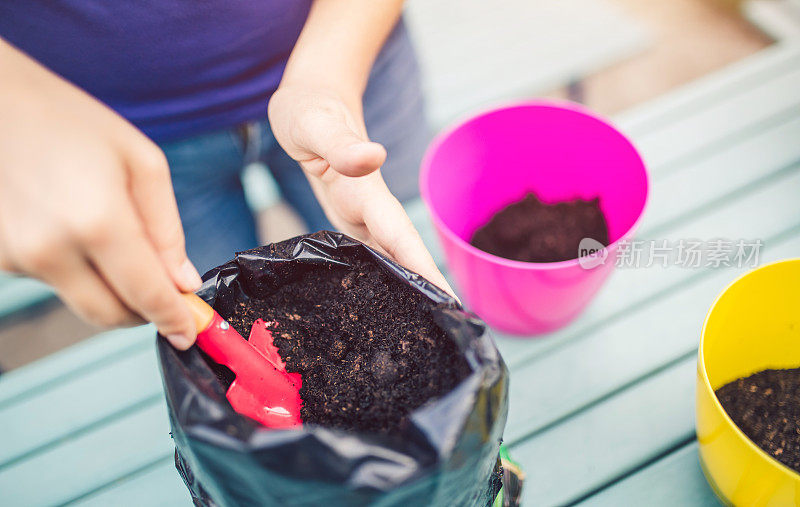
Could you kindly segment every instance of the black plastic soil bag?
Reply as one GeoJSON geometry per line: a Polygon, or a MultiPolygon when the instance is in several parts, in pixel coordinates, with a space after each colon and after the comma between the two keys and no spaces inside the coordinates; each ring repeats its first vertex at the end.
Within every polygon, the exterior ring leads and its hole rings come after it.
{"type": "Polygon", "coordinates": [[[196,346],[182,353],[158,338],[158,351],[176,452],[176,465],[197,505],[322,505],[329,507],[344,505],[491,505],[500,487],[499,447],[506,420],[508,372],[484,323],[461,308],[451,297],[425,280],[359,242],[342,234],[323,231],[240,253],[233,260],[206,273],[199,295],[225,316],[235,304],[262,297],[280,285],[302,276],[312,266],[322,264],[348,265],[357,259],[368,259],[430,300],[433,319],[466,359],[472,372],[447,395],[428,402],[411,413],[410,424],[392,435],[364,434],[309,425],[293,430],[270,430],[235,412],[226,399],[217,364],[207,361],[196,346]]]}

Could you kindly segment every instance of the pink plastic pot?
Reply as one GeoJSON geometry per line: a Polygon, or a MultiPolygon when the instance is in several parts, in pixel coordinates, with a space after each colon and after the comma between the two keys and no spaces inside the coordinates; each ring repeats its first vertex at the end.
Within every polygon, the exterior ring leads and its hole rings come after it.
{"type": "Polygon", "coordinates": [[[422,196],[430,212],[442,244],[449,268],[469,307],[496,329],[509,333],[529,335],[548,332],[566,325],[583,310],[613,269],[619,241],[630,238],[643,213],[648,193],[648,178],[643,161],[627,138],[607,122],[579,105],[565,102],[533,101],[493,109],[473,116],[444,131],[431,144],[422,163],[420,180],[422,196]],[[611,244],[597,254],[593,269],[577,259],[553,263],[528,263],[504,259],[474,248],[468,242],[475,230],[506,205],[523,198],[530,191],[546,202],[598,197],[608,224],[611,244]]]}

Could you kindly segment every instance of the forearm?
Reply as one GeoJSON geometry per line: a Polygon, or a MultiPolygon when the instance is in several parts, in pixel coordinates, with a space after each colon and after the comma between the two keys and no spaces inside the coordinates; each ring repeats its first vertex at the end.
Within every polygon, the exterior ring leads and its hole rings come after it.
{"type": "Polygon", "coordinates": [[[42,112],[54,105],[63,108],[73,108],[77,102],[83,107],[81,114],[97,116],[100,110],[106,110],[105,106],[92,98],[84,91],[50,70],[33,58],[0,37],[0,119],[6,119],[13,128],[15,114],[30,115],[33,111],[42,112]]]}
{"type": "Polygon", "coordinates": [[[0,98],[4,105],[11,105],[22,100],[36,92],[43,84],[50,80],[51,75],[36,62],[0,37],[0,98]]]}
{"type": "Polygon", "coordinates": [[[344,100],[360,100],[366,85],[373,62],[390,32],[397,22],[402,10],[403,0],[315,0],[306,23],[285,70],[282,84],[298,84],[302,85],[319,84],[341,95],[344,100]]]}
{"type": "Polygon", "coordinates": [[[12,101],[37,94],[48,93],[65,85],[69,86],[65,80],[42,65],[34,59],[0,37],[0,96],[12,101]]]}

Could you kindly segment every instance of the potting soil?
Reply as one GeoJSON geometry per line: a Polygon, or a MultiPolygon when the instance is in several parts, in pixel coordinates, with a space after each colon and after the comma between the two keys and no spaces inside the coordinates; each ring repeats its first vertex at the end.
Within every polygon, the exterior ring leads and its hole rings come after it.
{"type": "Polygon", "coordinates": [[[795,369],[768,369],[729,383],[716,390],[716,394],[724,409],[739,428],[764,451],[788,467],[800,472],[800,368],[795,369]]]}
{"type": "Polygon", "coordinates": [[[531,262],[556,262],[577,258],[580,241],[585,238],[591,238],[607,246],[609,242],[608,227],[597,198],[589,200],[579,199],[551,204],[542,203],[532,192],[524,198],[507,206],[495,214],[488,223],[478,229],[473,235],[470,243],[477,248],[492,254],[512,260],[531,262]]]}
{"type": "Polygon", "coordinates": [[[265,299],[254,299],[236,304],[233,314],[224,316],[244,337],[248,336],[253,322],[259,318],[278,323],[273,328],[274,341],[290,372],[300,372],[303,380],[300,394],[303,401],[301,415],[303,422],[344,429],[386,433],[404,425],[412,410],[448,392],[470,373],[470,368],[454,344],[431,319],[431,301],[386,274],[373,262],[357,261],[352,269],[329,265],[320,265],[310,269],[299,279],[283,285],[265,299]]]}

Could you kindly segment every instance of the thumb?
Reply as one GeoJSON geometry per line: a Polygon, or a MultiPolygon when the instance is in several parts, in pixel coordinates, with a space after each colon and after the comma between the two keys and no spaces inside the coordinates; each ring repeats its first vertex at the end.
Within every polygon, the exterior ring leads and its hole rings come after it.
{"type": "Polygon", "coordinates": [[[309,121],[304,125],[301,146],[313,156],[308,160],[300,160],[308,170],[318,176],[328,167],[343,175],[355,177],[367,175],[380,168],[387,156],[385,148],[378,143],[371,142],[364,136],[360,135],[348,125],[344,118],[325,115],[309,121]]]}

